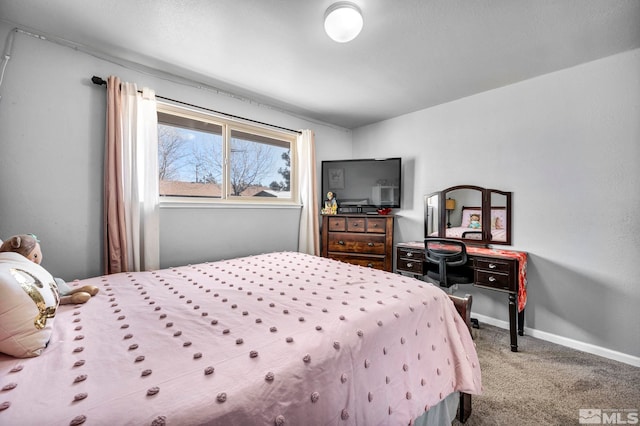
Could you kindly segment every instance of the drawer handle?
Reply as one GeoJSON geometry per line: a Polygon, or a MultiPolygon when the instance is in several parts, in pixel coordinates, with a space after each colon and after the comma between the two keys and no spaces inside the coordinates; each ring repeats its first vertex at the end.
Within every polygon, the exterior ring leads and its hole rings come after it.
{"type": "Polygon", "coordinates": [[[370,242],[367,244],[369,247],[373,247],[374,245],[374,243],[370,242]]]}
{"type": "Polygon", "coordinates": [[[377,226],[378,228],[378,224],[374,223],[373,225],[372,223],[372,227],[376,228],[377,226]]]}
{"type": "Polygon", "coordinates": [[[409,252],[405,255],[408,257],[413,257],[413,253],[411,252],[409,252]]]}
{"type": "Polygon", "coordinates": [[[413,267],[413,263],[409,262],[407,264],[407,268],[411,268],[413,267]]]}
{"type": "Polygon", "coordinates": [[[491,282],[495,282],[496,280],[496,278],[492,276],[490,276],[489,278],[488,276],[488,281],[491,282]]]}
{"type": "Polygon", "coordinates": [[[367,265],[370,269],[371,267],[372,269],[373,265],[372,263],[368,263],[367,265]]]}
{"type": "Polygon", "coordinates": [[[360,225],[358,223],[354,223],[353,225],[354,227],[358,227],[360,225]]]}
{"type": "Polygon", "coordinates": [[[338,243],[340,245],[344,245],[345,244],[343,240],[339,240],[338,243]]]}
{"type": "Polygon", "coordinates": [[[491,263],[488,265],[490,269],[494,269],[498,266],[492,263],[491,263]]]}

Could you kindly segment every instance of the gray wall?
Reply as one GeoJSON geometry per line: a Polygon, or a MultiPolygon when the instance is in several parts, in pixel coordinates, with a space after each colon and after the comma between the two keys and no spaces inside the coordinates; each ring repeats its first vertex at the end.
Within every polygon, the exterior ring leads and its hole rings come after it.
{"type": "MultiPolygon", "coordinates": [[[[406,163],[404,170],[404,209],[398,212],[396,242],[423,239],[423,194],[459,184],[471,184],[513,192],[513,248],[528,252],[528,300],[525,325],[540,332],[578,341],[640,358],[640,290],[637,267],[640,256],[640,92],[640,49],[614,56],[354,130],[354,156],[402,156],[406,163]]],[[[507,322],[506,295],[466,287],[462,290],[474,294],[474,312],[507,322]]]]}
{"type": "MultiPolygon", "coordinates": [[[[0,238],[20,233],[34,232],[41,239],[44,258],[43,264],[53,275],[69,280],[102,274],[102,188],[106,90],[89,82],[93,74],[105,78],[110,75],[154,89],[160,95],[209,108],[293,129],[309,128],[315,131],[319,171],[322,158],[351,158],[351,132],[317,123],[230,96],[175,83],[127,64],[123,66],[58,44],[17,33],[0,94],[0,238]]],[[[160,260],[163,267],[279,250],[296,250],[300,208],[160,208],[160,260]]],[[[4,50],[5,41],[12,28],[0,20],[0,40],[4,50]]]]}

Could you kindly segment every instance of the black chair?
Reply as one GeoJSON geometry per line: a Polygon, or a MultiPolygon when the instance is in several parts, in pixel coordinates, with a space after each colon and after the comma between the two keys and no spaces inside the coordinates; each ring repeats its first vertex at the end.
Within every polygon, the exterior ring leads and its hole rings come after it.
{"type": "Polygon", "coordinates": [[[425,256],[427,261],[434,266],[428,265],[427,270],[427,276],[437,283],[442,287],[449,288],[457,284],[472,284],[474,279],[472,268],[466,266],[468,259],[466,249],[464,242],[457,240],[441,238],[427,238],[424,240],[425,248],[425,256]]]}
{"type": "MultiPolygon", "coordinates": [[[[446,289],[449,294],[453,293],[457,287],[457,284],[472,284],[474,281],[474,273],[473,268],[467,265],[468,260],[466,246],[463,241],[441,238],[425,238],[424,242],[425,248],[425,258],[429,263],[427,266],[427,277],[433,282],[446,289]]],[[[480,327],[476,318],[471,318],[471,322],[474,328],[480,327]]]]}

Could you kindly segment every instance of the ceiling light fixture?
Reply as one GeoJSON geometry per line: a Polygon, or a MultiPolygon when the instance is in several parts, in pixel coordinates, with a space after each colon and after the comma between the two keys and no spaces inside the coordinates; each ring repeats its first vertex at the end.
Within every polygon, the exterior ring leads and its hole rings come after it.
{"type": "Polygon", "coordinates": [[[325,14],[324,26],[327,34],[330,38],[337,42],[342,43],[348,42],[356,38],[362,29],[363,25],[363,18],[360,9],[354,3],[346,1],[340,1],[331,5],[327,10],[325,14]]]}

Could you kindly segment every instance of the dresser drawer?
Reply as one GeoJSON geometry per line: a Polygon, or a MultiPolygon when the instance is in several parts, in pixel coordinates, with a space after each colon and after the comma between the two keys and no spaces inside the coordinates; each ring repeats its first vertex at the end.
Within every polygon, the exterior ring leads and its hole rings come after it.
{"type": "Polygon", "coordinates": [[[363,234],[344,233],[336,232],[330,232],[328,236],[327,247],[329,252],[348,252],[374,254],[386,254],[386,242],[385,235],[363,234]]]}
{"type": "Polygon", "coordinates": [[[345,217],[329,217],[328,220],[328,230],[331,232],[338,232],[342,231],[343,232],[347,230],[347,218],[345,217]]]}
{"type": "Polygon", "coordinates": [[[366,232],[366,219],[364,218],[351,218],[351,217],[347,219],[347,232],[366,232]]]}
{"type": "Polygon", "coordinates": [[[329,258],[360,266],[368,267],[376,269],[385,270],[389,269],[385,263],[385,257],[372,257],[362,256],[355,254],[343,254],[334,252],[329,254],[329,258]]]}
{"type": "Polygon", "coordinates": [[[367,218],[366,223],[366,232],[371,233],[380,233],[384,234],[386,231],[386,219],[382,218],[367,218]]]}

